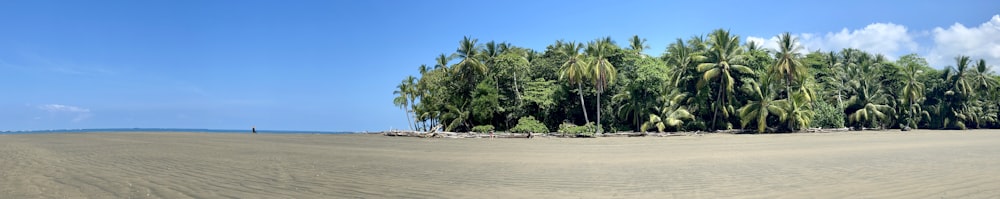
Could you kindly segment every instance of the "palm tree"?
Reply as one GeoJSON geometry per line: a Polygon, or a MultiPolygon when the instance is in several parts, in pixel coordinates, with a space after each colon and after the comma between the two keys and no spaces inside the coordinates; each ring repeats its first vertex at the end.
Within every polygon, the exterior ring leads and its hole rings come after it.
{"type": "Polygon", "coordinates": [[[969,66],[971,62],[969,56],[959,56],[955,58],[956,62],[956,66],[947,68],[941,77],[945,80],[944,102],[939,106],[936,112],[940,120],[941,127],[946,128],[951,128],[966,129],[965,122],[971,118],[967,108],[968,99],[975,94],[975,85],[970,82],[970,71],[969,66]]]}
{"type": "MultiPolygon", "coordinates": [[[[494,41],[488,41],[484,46],[480,55],[482,60],[485,64],[488,70],[496,70],[499,69],[495,66],[498,58],[507,48],[505,43],[497,43],[494,41]]],[[[496,89],[499,90],[499,75],[496,75],[498,71],[490,71],[491,75],[492,74],[496,89]]]]}
{"type": "Polygon", "coordinates": [[[460,76],[468,81],[470,88],[474,87],[475,75],[479,74],[486,73],[488,68],[481,60],[477,44],[478,39],[473,39],[467,36],[460,41],[460,45],[455,54],[461,61],[454,66],[454,71],[460,74],[460,76]]]}
{"type": "Polygon", "coordinates": [[[849,73],[852,78],[848,83],[848,87],[853,95],[848,99],[847,104],[848,121],[853,122],[858,129],[865,127],[865,124],[880,125],[878,120],[886,120],[893,110],[890,106],[886,105],[889,102],[888,95],[879,81],[877,75],[873,69],[879,67],[867,56],[861,55],[858,60],[862,63],[857,67],[850,68],[849,73]]]}
{"type": "Polygon", "coordinates": [[[463,104],[462,108],[452,104],[448,104],[445,108],[446,108],[446,112],[441,116],[443,122],[448,123],[445,127],[445,131],[452,131],[461,126],[472,127],[467,121],[471,121],[471,111],[464,107],[468,107],[467,104],[463,104]]]}
{"type": "Polygon", "coordinates": [[[826,64],[829,69],[831,74],[824,79],[825,86],[837,91],[836,98],[837,109],[843,110],[843,99],[846,82],[847,79],[843,61],[838,54],[832,51],[829,51],[826,57],[826,64]]]}
{"type": "Polygon", "coordinates": [[[991,71],[991,67],[987,66],[984,59],[980,59],[975,66],[975,69],[971,71],[971,81],[973,85],[978,89],[976,90],[984,91],[987,89],[997,86],[999,84],[997,80],[991,77],[993,75],[991,71]]]}
{"type": "MultiPolygon", "coordinates": [[[[641,131],[639,116],[643,108],[639,100],[636,99],[635,92],[632,92],[632,89],[628,89],[620,92],[612,96],[612,101],[615,103],[620,105],[616,111],[619,117],[633,120],[635,123],[637,131],[641,131]]],[[[634,83],[629,83],[624,86],[627,87],[635,87],[638,86],[634,83]]]]}
{"type": "Polygon", "coordinates": [[[393,101],[394,105],[404,110],[407,118],[408,126],[413,127],[412,121],[410,118],[410,112],[408,108],[411,101],[409,101],[411,92],[409,91],[411,90],[409,82],[407,80],[409,79],[404,79],[401,83],[397,85],[397,89],[392,93],[396,95],[393,101]]]}
{"type": "MultiPolygon", "coordinates": [[[[467,86],[465,91],[468,95],[468,101],[472,101],[474,93],[476,81],[477,81],[477,75],[481,75],[487,73],[487,67],[481,60],[477,44],[478,39],[473,39],[467,36],[459,43],[460,45],[455,54],[461,61],[453,66],[452,71],[458,73],[459,77],[466,80],[467,86]]],[[[467,117],[464,119],[471,119],[471,117],[467,117]]]]}
{"type": "Polygon", "coordinates": [[[597,132],[598,134],[602,133],[601,122],[601,95],[607,87],[607,84],[614,82],[617,75],[617,71],[614,66],[608,61],[607,57],[613,53],[613,49],[616,47],[610,37],[607,37],[588,43],[586,51],[587,55],[589,55],[591,59],[589,67],[591,74],[591,78],[594,82],[595,88],[597,92],[597,116],[596,120],[597,124],[597,132]]]}
{"type": "Polygon", "coordinates": [[[648,49],[651,47],[645,42],[648,41],[644,38],[641,38],[637,35],[632,36],[634,37],[629,38],[630,49],[636,53],[637,54],[642,54],[642,50],[648,49]]]}
{"type": "Polygon", "coordinates": [[[584,48],[584,44],[574,42],[564,43],[557,41],[559,45],[560,53],[567,56],[567,60],[562,64],[560,79],[566,79],[572,84],[577,84],[579,97],[581,102],[581,106],[585,119],[584,123],[588,123],[589,120],[585,106],[585,101],[583,97],[583,93],[582,84],[588,76],[589,74],[585,55],[581,54],[580,50],[584,48]]]}
{"type": "Polygon", "coordinates": [[[662,132],[666,127],[670,127],[676,130],[680,130],[685,121],[694,119],[694,117],[681,103],[687,96],[684,94],[679,92],[675,89],[672,93],[663,97],[664,105],[661,107],[656,108],[661,115],[649,114],[649,120],[640,126],[640,131],[646,132],[653,127],[657,128],[658,132],[662,132]]]}
{"type": "Polygon", "coordinates": [[[952,83],[952,87],[951,92],[963,96],[970,96],[974,94],[975,88],[973,84],[969,82],[969,77],[970,77],[968,68],[971,62],[969,56],[960,56],[956,58],[956,68],[954,68],[954,75],[948,77],[947,80],[952,83]]]}
{"type": "Polygon", "coordinates": [[[972,106],[965,106],[973,114],[969,117],[974,120],[975,127],[977,128],[981,127],[983,123],[990,123],[996,120],[995,115],[990,112],[993,103],[990,103],[989,100],[983,100],[989,98],[991,93],[990,88],[994,88],[998,83],[997,79],[994,79],[990,67],[986,65],[985,60],[980,59],[974,67],[969,72],[969,82],[975,87],[978,93],[971,98],[970,103],[973,103],[972,106]]]}
{"type": "Polygon", "coordinates": [[[799,92],[791,95],[790,98],[780,100],[773,102],[785,111],[780,112],[784,115],[779,115],[780,120],[784,121],[788,124],[788,128],[793,132],[802,129],[807,128],[811,122],[811,120],[815,113],[808,107],[810,101],[807,93],[803,92],[799,92]]]}
{"type": "Polygon", "coordinates": [[[666,56],[664,58],[667,64],[672,67],[670,75],[670,81],[673,87],[679,87],[684,81],[683,79],[689,75],[689,71],[696,71],[697,63],[704,61],[705,57],[690,47],[686,45],[682,39],[678,38],[675,43],[672,44],[668,47],[666,56]]]}
{"type": "Polygon", "coordinates": [[[438,69],[442,68],[446,69],[448,68],[448,64],[454,56],[446,56],[446,55],[442,53],[442,54],[435,58],[436,62],[434,66],[434,69],[438,69]]]}
{"type": "Polygon", "coordinates": [[[717,82],[717,92],[715,100],[716,101],[712,129],[717,127],[718,115],[721,113],[724,120],[728,121],[731,113],[735,112],[731,104],[732,99],[729,97],[734,93],[735,79],[735,72],[746,74],[751,74],[754,72],[748,67],[734,63],[734,61],[739,59],[741,55],[740,40],[738,36],[731,36],[729,31],[720,29],[715,31],[710,35],[708,56],[709,63],[703,63],[698,65],[697,70],[703,73],[703,79],[698,83],[699,87],[704,87],[710,82],[717,82]]]}
{"type": "Polygon", "coordinates": [[[797,44],[797,39],[791,37],[790,33],[786,32],[779,36],[779,50],[776,54],[777,58],[777,62],[768,72],[776,76],[784,79],[787,96],[791,96],[792,91],[791,86],[794,81],[808,74],[805,67],[799,60],[802,54],[798,52],[803,48],[797,44]]]}
{"type": "Polygon", "coordinates": [[[924,91],[925,87],[924,83],[919,80],[919,74],[923,72],[913,63],[909,63],[903,66],[904,77],[906,81],[901,91],[903,102],[909,105],[908,111],[907,127],[916,128],[916,119],[914,115],[919,109],[918,101],[924,96],[924,91]]]}
{"type": "Polygon", "coordinates": [[[774,88],[771,76],[767,74],[762,74],[757,81],[751,81],[746,86],[753,98],[744,106],[737,110],[740,118],[742,127],[745,128],[750,122],[757,122],[757,133],[764,133],[767,125],[767,118],[768,114],[771,114],[779,116],[785,115],[784,111],[778,104],[774,103],[776,99],[777,93],[774,88]]]}

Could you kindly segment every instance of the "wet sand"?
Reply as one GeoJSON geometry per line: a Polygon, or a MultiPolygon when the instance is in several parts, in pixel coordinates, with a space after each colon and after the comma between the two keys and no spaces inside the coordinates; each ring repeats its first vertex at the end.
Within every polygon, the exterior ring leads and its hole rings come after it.
{"type": "Polygon", "coordinates": [[[360,135],[312,135],[169,133],[111,133],[0,135],[0,198],[804,198],[1000,198],[1000,130],[977,130],[972,131],[858,132],[814,134],[744,135],[714,135],[655,138],[539,139],[429,139],[360,135]]]}

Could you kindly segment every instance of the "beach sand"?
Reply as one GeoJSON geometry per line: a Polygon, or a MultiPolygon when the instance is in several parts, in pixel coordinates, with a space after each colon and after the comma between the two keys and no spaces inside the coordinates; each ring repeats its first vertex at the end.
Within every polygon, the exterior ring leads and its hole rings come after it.
{"type": "Polygon", "coordinates": [[[910,131],[781,134],[775,135],[714,135],[644,138],[553,139],[428,139],[364,135],[156,133],[104,133],[0,135],[0,198],[492,198],[1000,198],[1000,130],[954,131],[922,131],[910,131]]]}

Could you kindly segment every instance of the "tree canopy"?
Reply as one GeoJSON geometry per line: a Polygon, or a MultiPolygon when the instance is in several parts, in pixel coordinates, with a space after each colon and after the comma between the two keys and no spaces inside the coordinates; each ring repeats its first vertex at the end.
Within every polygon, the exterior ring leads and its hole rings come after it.
{"type": "Polygon", "coordinates": [[[610,37],[600,37],[588,42],[556,40],[545,48],[537,51],[506,42],[482,41],[472,37],[461,38],[453,54],[443,53],[417,68],[421,75],[405,77],[396,88],[393,103],[403,111],[412,128],[425,131],[438,126],[450,131],[470,131],[474,128],[510,131],[529,122],[533,127],[557,131],[559,127],[592,125],[593,131],[704,131],[740,129],[761,133],[798,131],[808,128],[832,128],[849,127],[853,129],[919,128],[938,129],[1000,128],[1000,78],[984,60],[965,56],[956,57],[954,65],[933,67],[917,54],[905,55],[893,61],[884,56],[856,49],[804,52],[794,36],[788,33],[778,34],[777,49],[764,49],[760,43],[741,42],[740,36],[722,28],[705,35],[676,39],[658,56],[643,54],[649,48],[645,38],[633,35],[621,47],[610,37]]]}

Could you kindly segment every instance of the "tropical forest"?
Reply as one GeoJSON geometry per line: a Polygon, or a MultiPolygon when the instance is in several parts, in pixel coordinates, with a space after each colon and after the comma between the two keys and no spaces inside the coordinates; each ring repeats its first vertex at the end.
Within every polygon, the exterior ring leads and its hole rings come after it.
{"type": "Polygon", "coordinates": [[[608,37],[585,41],[556,40],[543,49],[529,49],[504,41],[481,41],[472,37],[460,38],[456,49],[441,49],[444,53],[427,59],[434,64],[413,64],[420,75],[404,77],[396,88],[393,103],[405,113],[412,130],[429,131],[438,128],[445,131],[466,132],[504,131],[513,132],[565,132],[585,135],[606,132],[736,131],[750,133],[777,133],[832,128],[856,130],[881,129],[967,129],[1000,127],[1000,95],[997,89],[1000,78],[982,58],[959,56],[948,66],[931,66],[919,55],[911,54],[894,58],[850,48],[807,52],[790,33],[777,35],[777,49],[764,48],[762,43],[742,41],[739,35],[720,28],[707,34],[675,39],[660,55],[643,54],[648,48],[646,40],[637,35],[620,42],[608,37]]]}

